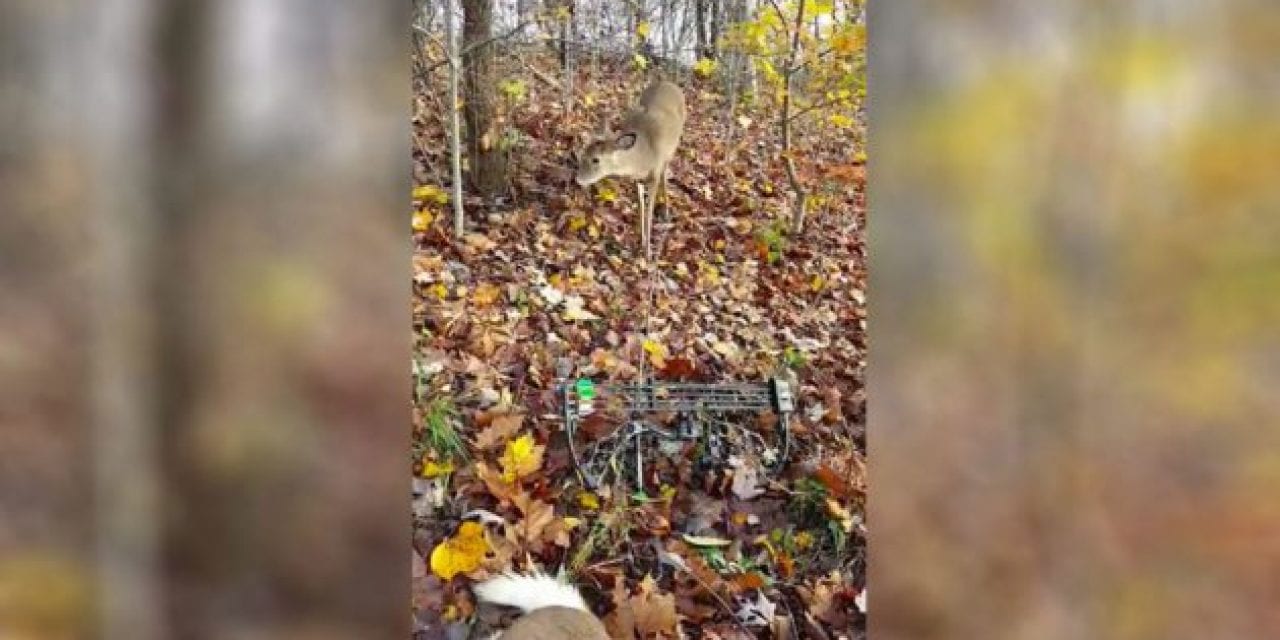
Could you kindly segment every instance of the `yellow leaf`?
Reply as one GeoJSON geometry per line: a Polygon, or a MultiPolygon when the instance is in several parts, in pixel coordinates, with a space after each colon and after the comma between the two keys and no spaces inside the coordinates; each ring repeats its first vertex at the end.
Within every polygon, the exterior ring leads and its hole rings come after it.
{"type": "Polygon", "coordinates": [[[810,285],[811,290],[815,292],[819,292],[823,289],[825,285],[825,281],[821,275],[815,274],[812,279],[810,285]]]}
{"type": "Polygon", "coordinates": [[[587,222],[585,216],[575,216],[570,218],[568,227],[570,232],[576,232],[587,226],[587,222]]]}
{"type": "Polygon", "coordinates": [[[597,510],[600,508],[599,499],[594,493],[583,491],[578,494],[577,498],[579,505],[586,509],[597,510]]]}
{"type": "Polygon", "coordinates": [[[693,71],[698,75],[704,77],[708,77],[717,69],[717,62],[714,60],[702,58],[693,65],[693,71]]]}
{"type": "Polygon", "coordinates": [[[666,484],[662,484],[660,491],[661,499],[667,502],[671,502],[675,497],[678,490],[673,486],[666,484]]]}
{"type": "Polygon", "coordinates": [[[433,478],[454,472],[454,465],[447,461],[443,463],[435,461],[426,461],[424,463],[421,475],[425,478],[433,478]]]}
{"type": "Polygon", "coordinates": [[[610,186],[603,185],[598,188],[596,196],[599,201],[603,202],[612,203],[616,201],[618,196],[617,192],[610,186]]]}
{"type": "Polygon", "coordinates": [[[649,62],[647,58],[642,54],[637,53],[634,57],[634,61],[638,69],[643,70],[647,69],[649,62]]]}
{"type": "Polygon", "coordinates": [[[482,283],[476,287],[472,297],[473,302],[479,306],[487,306],[492,304],[500,298],[502,293],[502,289],[495,285],[488,283],[482,283]]]}
{"type": "Polygon", "coordinates": [[[442,300],[448,296],[448,290],[447,286],[442,283],[437,283],[431,288],[431,292],[437,297],[442,300]]]}
{"type": "Polygon", "coordinates": [[[490,547],[484,537],[484,526],[478,522],[466,521],[461,524],[456,534],[435,547],[431,553],[430,566],[433,572],[442,579],[448,580],[460,573],[468,573],[478,568],[490,547]]]}
{"type": "Polygon", "coordinates": [[[426,210],[420,210],[413,213],[411,224],[413,231],[418,232],[424,232],[427,230],[434,219],[432,213],[426,210]]]}
{"type": "Polygon", "coordinates": [[[535,472],[541,468],[545,446],[536,445],[531,434],[526,434],[509,442],[500,460],[503,470],[503,477],[506,482],[513,483],[520,477],[527,476],[535,472]]]}
{"type": "Polygon", "coordinates": [[[831,114],[828,118],[829,122],[836,127],[845,128],[851,127],[854,123],[853,119],[843,114],[837,114],[831,114]]]}
{"type": "Polygon", "coordinates": [[[805,550],[811,547],[814,541],[813,536],[809,531],[801,531],[795,535],[794,540],[797,549],[801,550],[805,550]]]}
{"type": "Polygon", "coordinates": [[[806,16],[819,16],[832,13],[834,12],[834,0],[812,0],[806,3],[805,10],[806,16]]]}
{"type": "Polygon", "coordinates": [[[425,202],[432,202],[443,205],[449,201],[448,193],[436,185],[421,185],[413,189],[412,196],[413,199],[425,202]]]}
{"type": "Polygon", "coordinates": [[[651,29],[651,24],[647,21],[642,21],[637,25],[636,32],[638,36],[642,39],[647,39],[651,29]]]}
{"type": "Polygon", "coordinates": [[[562,519],[566,528],[571,529],[575,528],[581,524],[582,520],[578,518],[570,516],[567,516],[562,519]]]}
{"type": "Polygon", "coordinates": [[[665,358],[667,354],[666,347],[650,339],[646,339],[642,344],[643,349],[649,356],[650,361],[655,367],[660,369],[664,367],[666,363],[665,358]]]}

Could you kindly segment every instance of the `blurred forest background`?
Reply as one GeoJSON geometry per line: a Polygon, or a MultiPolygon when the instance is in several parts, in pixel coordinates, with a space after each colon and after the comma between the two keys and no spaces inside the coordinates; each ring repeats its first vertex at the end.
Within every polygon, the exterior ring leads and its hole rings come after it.
{"type": "MultiPolygon", "coordinates": [[[[475,608],[467,584],[510,568],[565,568],[616,637],[676,637],[678,624],[694,638],[865,636],[865,273],[866,8],[862,0],[530,1],[421,2],[414,29],[414,473],[415,477],[414,612],[418,638],[463,634],[475,608]],[[678,454],[648,462],[644,481],[587,487],[573,467],[555,385],[566,379],[591,378],[598,383],[646,381],[763,382],[773,375],[794,381],[801,411],[786,426],[767,413],[750,429],[779,443],[784,428],[795,432],[789,467],[773,478],[759,455],[723,459],[690,443],[678,454]],[[618,178],[585,189],[573,183],[574,151],[623,117],[650,80],[661,77],[680,85],[689,111],[665,203],[654,226],[655,261],[642,261],[634,186],[618,178]]],[[[622,428],[596,416],[579,448],[622,428]]]]}
{"type": "MultiPolygon", "coordinates": [[[[9,638],[402,638],[410,633],[408,564],[405,356],[422,331],[406,332],[405,266],[430,229],[452,238],[451,201],[425,190],[407,212],[411,137],[410,52],[441,51],[439,42],[411,44],[415,6],[348,0],[20,0],[0,5],[0,635],[9,638]],[[417,220],[416,243],[404,242],[409,216],[417,220]]],[[[868,435],[874,496],[868,501],[870,633],[886,639],[1267,638],[1280,636],[1279,414],[1280,156],[1280,5],[1272,1],[1088,0],[930,2],[897,0],[868,5],[871,306],[868,435]]],[[[763,172],[776,195],[759,217],[786,218],[795,199],[777,153],[776,111],[771,107],[725,138],[752,172],[763,172]]],[[[584,233],[619,238],[618,257],[634,247],[626,195],[586,208],[602,193],[555,189],[572,200],[547,216],[557,238],[584,233]]],[[[510,195],[470,204],[465,234],[495,234],[503,217],[548,197],[516,159],[510,195]]],[[[414,186],[453,190],[444,155],[416,164],[414,186]]],[[[653,67],[664,53],[627,50],[603,73],[633,73],[624,90],[638,91],[637,52],[653,67]]],[[[688,234],[694,195],[676,185],[671,234],[688,234]]],[[[724,51],[711,78],[680,75],[681,83],[723,97],[724,51]]],[[[801,240],[821,239],[834,215],[817,202],[801,240]]],[[[615,32],[620,40],[661,33],[664,13],[615,32]]],[[[523,87],[554,106],[565,93],[528,72],[523,87]]],[[[696,107],[691,132],[725,117],[714,99],[696,107]]],[[[431,90],[413,96],[444,96],[448,66],[435,67],[431,90]]],[[[528,57],[541,74],[560,82],[561,65],[528,57]]],[[[435,138],[417,150],[446,150],[447,135],[434,123],[435,138]]],[[[708,171],[682,155],[676,175],[708,171]]],[[[438,124],[448,109],[411,107],[438,124]]],[[[587,77],[574,76],[575,95],[586,101],[587,77]]],[[[688,154],[714,139],[694,133],[688,154]]]]}

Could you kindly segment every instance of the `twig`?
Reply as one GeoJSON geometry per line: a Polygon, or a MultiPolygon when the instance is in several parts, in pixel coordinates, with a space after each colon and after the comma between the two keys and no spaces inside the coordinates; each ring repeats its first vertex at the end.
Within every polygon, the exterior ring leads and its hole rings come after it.
{"type": "Polygon", "coordinates": [[[534,75],[537,79],[558,90],[561,89],[560,83],[555,79],[547,75],[525,60],[522,56],[516,55],[515,58],[518,62],[534,75]]]}
{"type": "MultiPolygon", "coordinates": [[[[516,35],[521,31],[532,24],[532,21],[527,21],[515,27],[508,32],[491,37],[481,41],[472,43],[462,49],[458,54],[458,59],[460,60],[473,53],[480,48],[493,44],[499,41],[508,39],[516,35]]],[[[428,68],[427,71],[432,71],[439,67],[450,63],[450,59],[446,59],[435,64],[428,68]]],[[[418,25],[414,25],[415,29],[423,30],[418,25]]]]}

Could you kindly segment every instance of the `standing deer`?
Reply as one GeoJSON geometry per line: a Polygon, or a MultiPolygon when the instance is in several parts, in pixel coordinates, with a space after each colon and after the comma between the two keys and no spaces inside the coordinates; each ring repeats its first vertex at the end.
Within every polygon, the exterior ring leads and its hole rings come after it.
{"type": "Polygon", "coordinates": [[[666,196],[667,168],[679,144],[686,117],[685,101],[681,89],[672,82],[660,80],[648,86],[641,95],[637,105],[624,119],[618,133],[611,132],[607,127],[603,136],[585,147],[578,161],[576,181],[580,186],[589,186],[606,177],[617,176],[636,180],[640,209],[640,232],[644,255],[648,259],[651,255],[651,236],[654,205],[659,195],[666,196]],[[649,184],[649,198],[646,202],[645,183],[649,184]]]}

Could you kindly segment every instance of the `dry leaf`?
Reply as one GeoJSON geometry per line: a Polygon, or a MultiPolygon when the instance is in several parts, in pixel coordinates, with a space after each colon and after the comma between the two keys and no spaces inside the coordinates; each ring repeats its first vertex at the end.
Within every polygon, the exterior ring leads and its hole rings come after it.
{"type": "Polygon", "coordinates": [[[493,416],[489,422],[488,427],[481,431],[475,438],[475,446],[478,450],[485,451],[493,449],[502,444],[510,441],[520,429],[526,414],[504,414],[493,416]]]}
{"type": "Polygon", "coordinates": [[[651,575],[646,575],[639,585],[638,593],[632,596],[627,602],[634,616],[635,629],[643,634],[672,633],[676,630],[678,620],[674,594],[660,594],[656,592],[656,585],[651,575]]]}

